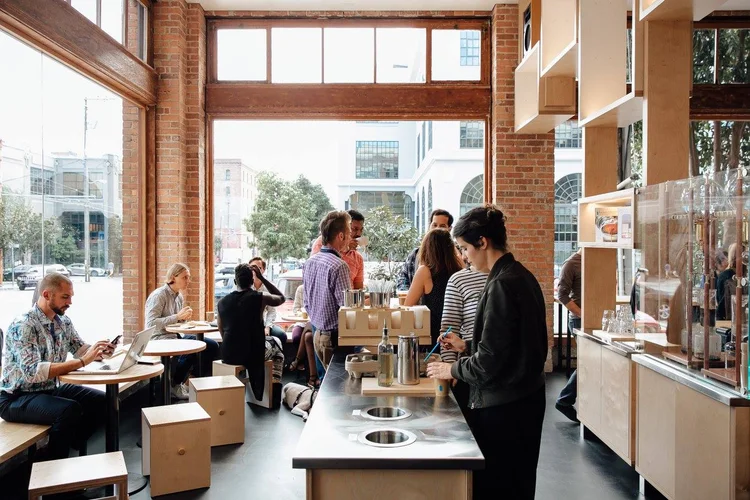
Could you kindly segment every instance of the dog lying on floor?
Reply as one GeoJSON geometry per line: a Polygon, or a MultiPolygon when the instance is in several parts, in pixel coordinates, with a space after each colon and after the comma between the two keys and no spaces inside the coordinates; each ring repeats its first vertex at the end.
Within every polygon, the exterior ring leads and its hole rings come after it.
{"type": "Polygon", "coordinates": [[[282,389],[282,400],[287,407],[291,409],[293,415],[301,416],[306,421],[309,415],[309,412],[312,407],[317,396],[318,391],[307,386],[295,383],[287,383],[282,389]]]}

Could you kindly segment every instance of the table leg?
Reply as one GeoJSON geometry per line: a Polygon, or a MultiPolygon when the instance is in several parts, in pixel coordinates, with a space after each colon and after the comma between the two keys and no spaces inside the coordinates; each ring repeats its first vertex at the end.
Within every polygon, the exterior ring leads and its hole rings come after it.
{"type": "Polygon", "coordinates": [[[171,401],[170,397],[171,381],[171,356],[162,356],[161,361],[164,367],[164,370],[162,376],[162,385],[163,405],[169,405],[171,401]]]}
{"type": "MultiPolygon", "coordinates": [[[[199,351],[197,354],[197,364],[196,371],[197,377],[203,377],[204,375],[202,371],[202,361],[203,351],[199,351]]],[[[202,333],[196,333],[196,339],[203,342],[204,340],[204,334],[202,333]]]]}
{"type": "MultiPolygon", "coordinates": [[[[119,451],[119,384],[107,384],[105,389],[106,399],[105,449],[106,453],[119,451]]],[[[128,472],[128,494],[134,494],[144,489],[148,482],[146,478],[140,474],[128,472]]],[[[109,496],[115,495],[113,485],[105,486],[105,494],[109,496]]]]}

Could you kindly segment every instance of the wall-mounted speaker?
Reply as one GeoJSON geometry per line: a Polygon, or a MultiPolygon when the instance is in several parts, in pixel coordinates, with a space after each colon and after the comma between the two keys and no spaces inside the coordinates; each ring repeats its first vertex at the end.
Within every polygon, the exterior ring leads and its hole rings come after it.
{"type": "Polygon", "coordinates": [[[523,54],[522,54],[524,58],[531,49],[532,38],[531,19],[531,5],[529,5],[524,12],[523,19],[523,54]]]}

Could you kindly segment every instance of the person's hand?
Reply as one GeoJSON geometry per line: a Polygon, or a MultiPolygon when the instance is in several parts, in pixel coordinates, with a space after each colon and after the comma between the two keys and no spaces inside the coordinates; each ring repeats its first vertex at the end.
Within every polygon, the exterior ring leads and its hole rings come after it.
{"type": "Polygon", "coordinates": [[[192,308],[188,306],[187,306],[181,309],[177,314],[177,319],[181,321],[189,320],[192,316],[192,308]]]}
{"type": "Polygon", "coordinates": [[[452,363],[438,362],[432,362],[427,365],[427,376],[431,378],[441,379],[446,380],[452,380],[451,369],[452,363]]]}
{"type": "Polygon", "coordinates": [[[269,336],[271,331],[271,328],[268,326],[267,325],[264,329],[264,332],[266,336],[269,336]]]}
{"type": "Polygon", "coordinates": [[[459,352],[465,352],[466,348],[466,342],[453,332],[450,332],[440,337],[439,341],[440,341],[442,347],[447,350],[459,352]]]}
{"type": "Polygon", "coordinates": [[[80,359],[87,365],[96,360],[100,359],[105,350],[111,346],[108,340],[103,341],[98,341],[87,350],[80,359]]]}
{"type": "Polygon", "coordinates": [[[348,247],[349,250],[356,250],[356,249],[358,246],[359,245],[358,240],[350,238],[349,240],[348,247]]]}

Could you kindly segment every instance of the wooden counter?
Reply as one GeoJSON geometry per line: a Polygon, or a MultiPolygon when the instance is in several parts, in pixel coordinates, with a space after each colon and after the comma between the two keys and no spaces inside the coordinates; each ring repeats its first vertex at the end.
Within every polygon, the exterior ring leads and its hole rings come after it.
{"type": "Polygon", "coordinates": [[[578,390],[578,417],[582,425],[591,431],[631,466],[635,461],[636,372],[635,367],[628,352],[610,345],[595,337],[580,330],[576,330],[578,350],[577,386],[578,390]]]}
{"type": "Polygon", "coordinates": [[[734,393],[653,356],[640,355],[632,357],[637,365],[637,440],[636,471],[669,499],[750,499],[750,412],[749,401],[734,393]]]}

